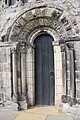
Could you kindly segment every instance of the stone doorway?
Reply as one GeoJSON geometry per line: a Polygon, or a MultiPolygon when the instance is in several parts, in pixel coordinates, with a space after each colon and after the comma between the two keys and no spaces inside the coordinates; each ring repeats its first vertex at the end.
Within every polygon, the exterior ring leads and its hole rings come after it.
{"type": "Polygon", "coordinates": [[[41,34],[43,35],[40,35],[36,38],[34,44],[35,42],[35,104],[40,105],[54,105],[55,93],[55,86],[54,71],[54,53],[53,49],[54,51],[52,44],[53,39],[50,35],[46,34],[41,34]]]}

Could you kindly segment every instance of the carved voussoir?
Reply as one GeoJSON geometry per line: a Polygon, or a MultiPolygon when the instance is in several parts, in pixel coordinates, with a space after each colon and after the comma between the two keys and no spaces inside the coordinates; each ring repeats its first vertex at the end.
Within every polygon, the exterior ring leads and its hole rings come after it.
{"type": "Polygon", "coordinates": [[[51,14],[53,18],[58,19],[62,14],[62,12],[58,10],[54,9],[52,13],[51,14]]]}
{"type": "Polygon", "coordinates": [[[35,14],[38,18],[39,17],[42,15],[41,9],[35,9],[35,14]]]}
{"type": "Polygon", "coordinates": [[[26,24],[26,21],[22,16],[19,20],[19,22],[22,26],[26,24]]]}

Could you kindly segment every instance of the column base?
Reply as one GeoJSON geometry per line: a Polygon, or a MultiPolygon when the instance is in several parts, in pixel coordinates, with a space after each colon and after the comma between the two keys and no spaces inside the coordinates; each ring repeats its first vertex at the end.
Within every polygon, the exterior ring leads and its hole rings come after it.
{"type": "Polygon", "coordinates": [[[22,101],[19,101],[18,104],[18,111],[23,110],[27,110],[27,104],[26,100],[22,101]]]}
{"type": "Polygon", "coordinates": [[[75,97],[73,98],[71,98],[71,96],[62,95],[62,99],[61,97],[62,101],[62,103],[68,103],[69,105],[70,106],[71,106],[77,103],[77,101],[75,97]]]}
{"type": "Polygon", "coordinates": [[[13,102],[14,101],[5,101],[3,107],[1,104],[0,108],[4,109],[8,109],[16,111],[18,111],[18,104],[13,102]]]}
{"type": "Polygon", "coordinates": [[[18,100],[18,95],[16,94],[17,95],[13,95],[12,99],[16,104],[18,100]]]}
{"type": "Polygon", "coordinates": [[[18,108],[19,112],[21,110],[26,110],[27,108],[27,99],[25,95],[18,95],[18,108]]]}

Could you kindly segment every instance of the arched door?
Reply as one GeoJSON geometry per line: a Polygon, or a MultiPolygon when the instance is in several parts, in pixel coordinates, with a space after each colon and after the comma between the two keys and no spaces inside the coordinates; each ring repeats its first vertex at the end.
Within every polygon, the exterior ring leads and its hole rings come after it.
{"type": "Polygon", "coordinates": [[[53,38],[49,35],[46,34],[38,36],[35,40],[35,104],[40,105],[54,105],[55,88],[54,73],[54,53],[52,44],[53,38]]]}

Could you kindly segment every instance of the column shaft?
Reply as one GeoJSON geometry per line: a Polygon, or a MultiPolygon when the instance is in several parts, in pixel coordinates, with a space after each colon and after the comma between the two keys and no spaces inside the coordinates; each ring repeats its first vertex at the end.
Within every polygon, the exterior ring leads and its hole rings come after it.
{"type": "Polygon", "coordinates": [[[26,95],[26,57],[25,53],[21,53],[21,74],[22,86],[22,95],[26,95]]]}
{"type": "Polygon", "coordinates": [[[16,52],[13,52],[12,55],[12,65],[13,77],[13,97],[17,99],[18,86],[17,75],[17,65],[16,52]]]}
{"type": "Polygon", "coordinates": [[[66,95],[67,93],[67,65],[66,61],[67,63],[66,56],[66,52],[62,52],[62,69],[63,67],[62,71],[62,75],[63,83],[62,81],[63,85],[63,95],[66,95]]]}
{"type": "Polygon", "coordinates": [[[75,79],[74,66],[74,50],[70,50],[70,89],[71,87],[70,94],[73,99],[74,97],[74,89],[75,91],[74,85],[75,79]]]}

